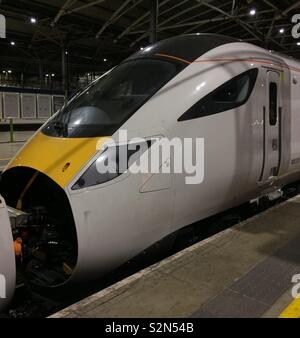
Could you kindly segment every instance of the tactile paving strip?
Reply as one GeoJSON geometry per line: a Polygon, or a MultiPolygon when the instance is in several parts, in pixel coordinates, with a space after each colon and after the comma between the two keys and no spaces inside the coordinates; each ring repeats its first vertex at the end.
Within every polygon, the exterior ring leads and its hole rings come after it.
{"type": "Polygon", "coordinates": [[[293,275],[300,273],[300,253],[299,248],[300,234],[290,242],[265,260],[244,276],[223,291],[207,303],[200,307],[200,309],[193,314],[191,318],[256,318],[260,317],[286,292],[291,288],[291,282],[293,275]]]}

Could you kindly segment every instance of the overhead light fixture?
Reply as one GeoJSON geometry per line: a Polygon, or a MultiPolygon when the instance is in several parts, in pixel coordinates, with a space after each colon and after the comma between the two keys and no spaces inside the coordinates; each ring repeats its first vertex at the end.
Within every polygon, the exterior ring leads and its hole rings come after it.
{"type": "Polygon", "coordinates": [[[4,74],[6,74],[6,71],[4,70],[1,72],[4,74]]]}
{"type": "Polygon", "coordinates": [[[13,72],[10,70],[8,70],[8,73],[11,74],[13,72]]]}
{"type": "Polygon", "coordinates": [[[44,75],[47,77],[49,77],[49,74],[44,75]]]}
{"type": "Polygon", "coordinates": [[[105,57],[103,61],[106,62],[107,62],[107,59],[105,57]]]}
{"type": "Polygon", "coordinates": [[[13,46],[16,44],[14,43],[16,42],[12,41],[9,43],[13,46]]]}
{"type": "Polygon", "coordinates": [[[279,31],[280,34],[283,34],[285,31],[284,27],[283,29],[282,27],[279,31]]]}
{"type": "Polygon", "coordinates": [[[252,16],[256,15],[256,10],[255,9],[251,9],[250,12],[251,17],[252,16]]]}
{"type": "Polygon", "coordinates": [[[68,55],[68,51],[65,51],[65,55],[68,55]]]}
{"type": "Polygon", "coordinates": [[[297,46],[300,46],[300,42],[297,42],[297,46]]]}
{"type": "Polygon", "coordinates": [[[55,74],[53,73],[50,75],[53,77],[55,77],[55,74]]]}
{"type": "Polygon", "coordinates": [[[140,50],[143,51],[144,49],[144,47],[140,47],[140,50]]]}
{"type": "Polygon", "coordinates": [[[37,22],[36,18],[32,17],[31,16],[30,21],[33,25],[34,24],[37,22]]]}

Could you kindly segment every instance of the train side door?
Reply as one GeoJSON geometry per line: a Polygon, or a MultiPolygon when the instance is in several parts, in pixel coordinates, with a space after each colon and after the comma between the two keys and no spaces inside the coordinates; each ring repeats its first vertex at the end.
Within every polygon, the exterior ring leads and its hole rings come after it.
{"type": "Polygon", "coordinates": [[[282,98],[281,77],[280,72],[267,70],[266,93],[266,101],[264,107],[264,164],[261,179],[261,183],[273,182],[279,175],[281,160],[281,128],[282,98]]]}

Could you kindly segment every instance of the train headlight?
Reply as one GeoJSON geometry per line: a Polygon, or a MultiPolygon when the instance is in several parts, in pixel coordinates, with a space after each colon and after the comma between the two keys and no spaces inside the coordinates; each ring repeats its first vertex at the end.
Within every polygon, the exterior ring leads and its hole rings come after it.
{"type": "Polygon", "coordinates": [[[139,160],[141,156],[151,145],[151,141],[140,143],[122,145],[118,146],[108,146],[100,155],[97,159],[87,170],[72,187],[72,190],[77,190],[85,188],[102,184],[110,181],[128,171],[128,168],[139,160]]]}

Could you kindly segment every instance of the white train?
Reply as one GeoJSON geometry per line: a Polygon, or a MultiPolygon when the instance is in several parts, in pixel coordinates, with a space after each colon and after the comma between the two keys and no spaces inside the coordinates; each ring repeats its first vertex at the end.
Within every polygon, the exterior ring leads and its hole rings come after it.
{"type": "MultiPolygon", "coordinates": [[[[300,63],[247,43],[216,35],[197,34],[171,38],[148,47],[134,55],[106,74],[68,104],[43,126],[8,165],[2,176],[0,191],[8,206],[27,212],[22,221],[17,221],[12,231],[4,208],[0,208],[1,226],[1,239],[0,272],[7,277],[7,299],[2,301],[3,306],[10,300],[15,286],[16,270],[38,284],[53,287],[66,283],[96,278],[116,268],[167,236],[186,226],[251,200],[268,195],[276,197],[283,186],[300,179],[300,63]],[[142,137],[147,139],[158,136],[169,138],[203,138],[205,142],[204,164],[205,174],[202,184],[186,185],[185,174],[143,174],[101,175],[95,169],[95,163],[103,152],[101,146],[111,139],[117,140],[120,129],[127,130],[129,138],[142,137]],[[101,149],[96,151],[97,143],[101,149]]],[[[152,146],[146,151],[151,154],[152,146]]]]}

